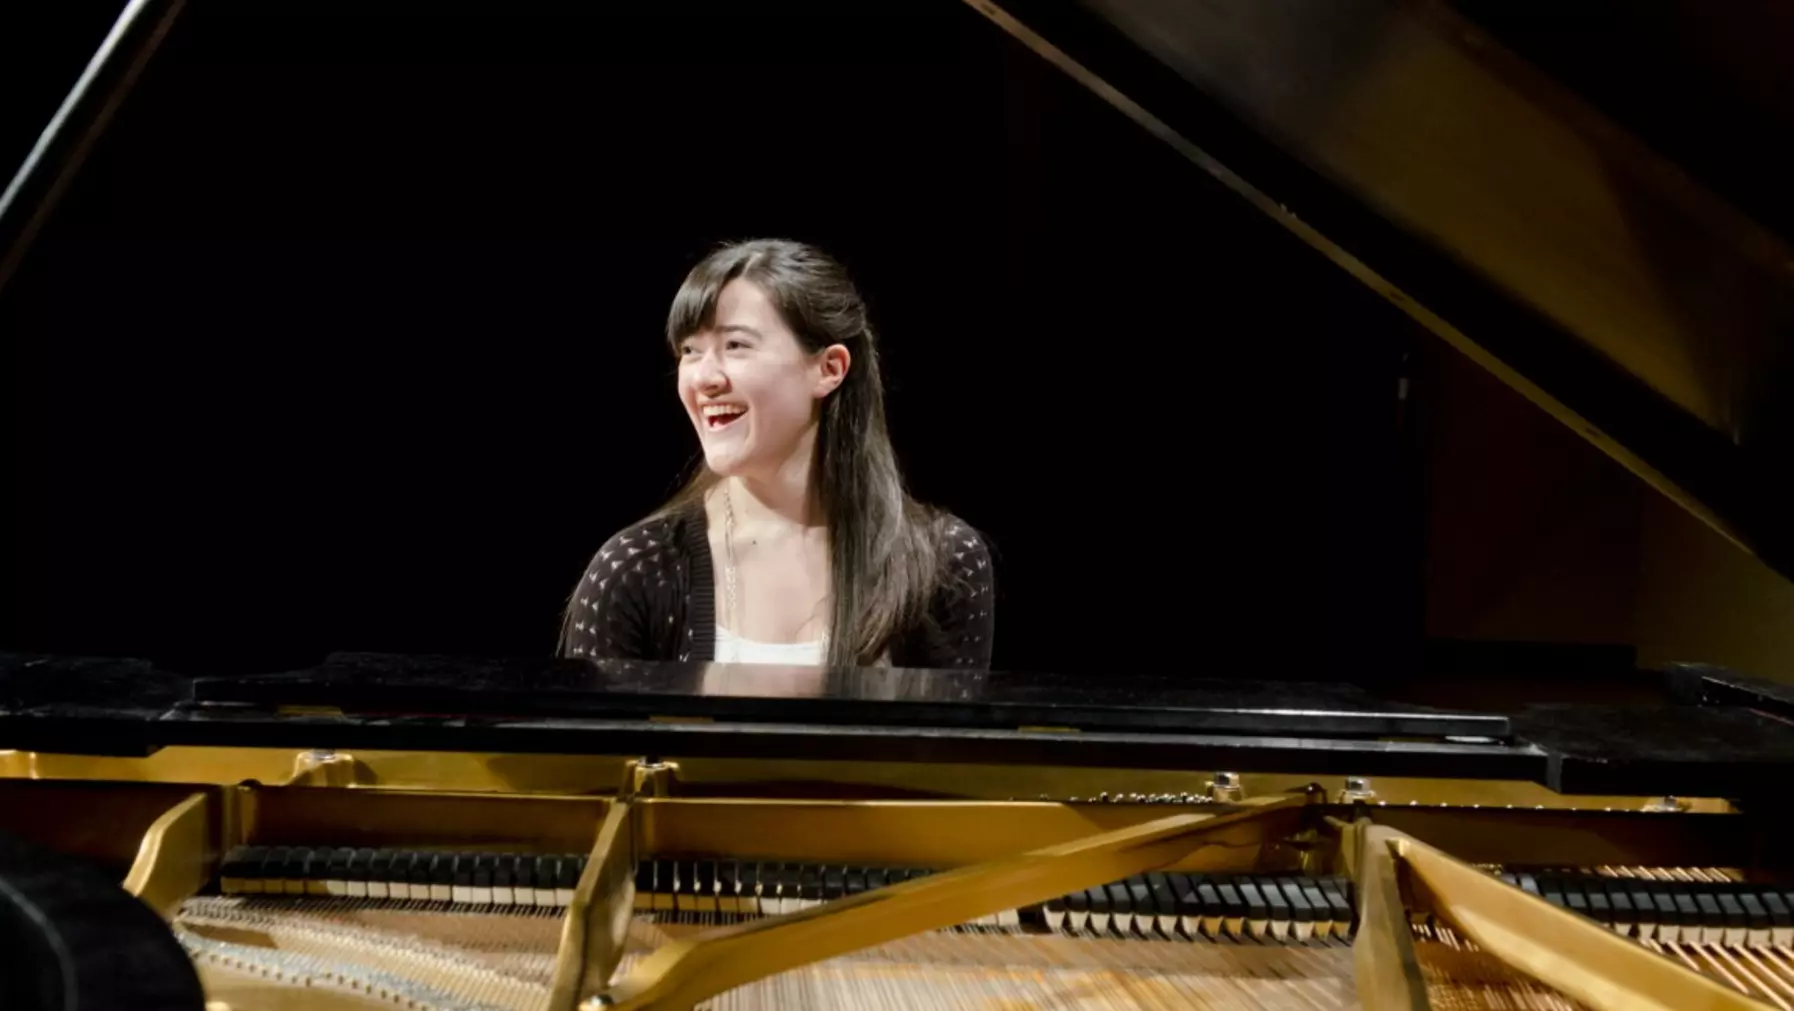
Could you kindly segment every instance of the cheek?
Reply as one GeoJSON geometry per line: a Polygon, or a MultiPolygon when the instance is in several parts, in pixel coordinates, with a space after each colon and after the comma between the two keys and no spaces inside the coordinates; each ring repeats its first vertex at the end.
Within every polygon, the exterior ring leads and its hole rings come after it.
{"type": "Polygon", "coordinates": [[[810,385],[805,377],[787,372],[773,374],[760,374],[737,384],[736,388],[748,397],[757,410],[763,411],[769,420],[775,416],[782,421],[798,422],[807,419],[812,407],[813,399],[810,395],[810,385]]]}

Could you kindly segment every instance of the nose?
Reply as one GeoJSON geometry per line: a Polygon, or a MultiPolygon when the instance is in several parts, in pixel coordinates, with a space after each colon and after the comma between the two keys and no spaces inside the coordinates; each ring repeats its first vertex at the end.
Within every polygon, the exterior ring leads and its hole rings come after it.
{"type": "Polygon", "coordinates": [[[727,387],[727,376],[715,354],[704,353],[695,366],[693,378],[697,390],[708,395],[719,393],[727,387]]]}

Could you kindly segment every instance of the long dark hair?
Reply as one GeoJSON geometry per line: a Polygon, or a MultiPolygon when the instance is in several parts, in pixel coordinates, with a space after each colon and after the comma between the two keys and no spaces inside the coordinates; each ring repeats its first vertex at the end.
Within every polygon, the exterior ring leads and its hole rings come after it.
{"type": "MultiPolygon", "coordinates": [[[[863,299],[842,264],[815,246],[789,240],[761,239],[724,245],[691,269],[673,301],[667,318],[666,337],[676,354],[681,340],[711,326],[721,290],[736,278],[751,282],[769,298],[806,351],[813,354],[838,343],[850,353],[850,366],[842,383],[823,400],[809,486],[827,527],[833,601],[827,662],[833,666],[867,666],[876,662],[899,634],[926,619],[928,602],[948,571],[942,562],[944,514],[916,502],[907,494],[885,421],[884,393],[876,344],[863,299]]],[[[654,515],[665,515],[700,503],[719,477],[701,464],[691,480],[654,515]]]]}

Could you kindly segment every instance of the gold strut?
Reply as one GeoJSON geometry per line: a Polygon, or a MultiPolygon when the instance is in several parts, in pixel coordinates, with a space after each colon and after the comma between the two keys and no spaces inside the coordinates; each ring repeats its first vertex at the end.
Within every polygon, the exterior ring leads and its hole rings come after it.
{"type": "Polygon", "coordinates": [[[616,986],[598,996],[597,1006],[617,1011],[687,1011],[701,1001],[741,985],[788,970],[925,931],[951,927],[979,917],[1043,901],[1172,864],[1198,848],[1255,846],[1299,828],[1305,797],[1248,801],[1245,808],[1221,814],[1181,814],[982,864],[953,870],[777,917],[724,927],[657,949],[616,986]]]}
{"type": "Polygon", "coordinates": [[[195,793],[164,813],[151,824],[141,840],[138,852],[123,883],[123,888],[153,908],[165,918],[172,917],[182,901],[200,891],[210,879],[217,855],[211,805],[206,793],[195,793]]]}
{"type": "Polygon", "coordinates": [[[628,801],[612,802],[600,827],[586,867],[562,921],[562,930],[547,1011],[573,1011],[584,995],[600,991],[609,982],[622,958],[632,909],[634,853],[634,808],[628,801]]]}
{"type": "Polygon", "coordinates": [[[1347,825],[1332,818],[1327,821],[1340,832],[1349,872],[1354,879],[1359,901],[1359,927],[1353,945],[1356,986],[1363,1007],[1377,1011],[1428,1011],[1431,1006],[1425,982],[1421,972],[1402,893],[1395,852],[1377,832],[1391,832],[1365,820],[1347,825]]]}
{"type": "Polygon", "coordinates": [[[1592,920],[1553,905],[1398,831],[1373,825],[1364,829],[1366,847],[1386,850],[1404,869],[1416,906],[1429,909],[1492,956],[1596,1011],[1770,1011],[1770,1006],[1615,933],[1592,920]]]}

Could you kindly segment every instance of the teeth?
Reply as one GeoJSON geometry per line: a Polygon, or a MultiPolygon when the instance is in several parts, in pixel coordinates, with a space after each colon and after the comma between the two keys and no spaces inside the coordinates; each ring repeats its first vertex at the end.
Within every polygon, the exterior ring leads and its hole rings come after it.
{"type": "Polygon", "coordinates": [[[701,409],[704,418],[734,415],[744,413],[745,408],[737,405],[706,405],[701,409]]]}

